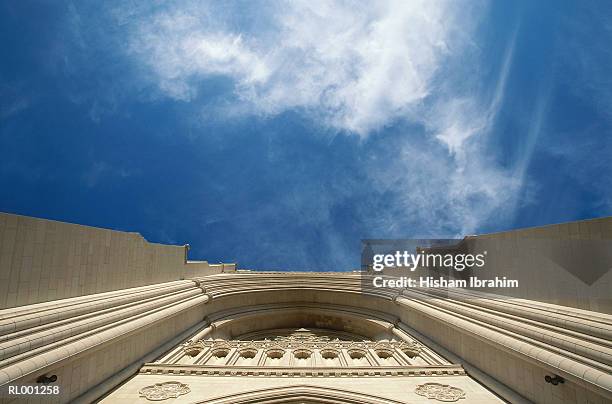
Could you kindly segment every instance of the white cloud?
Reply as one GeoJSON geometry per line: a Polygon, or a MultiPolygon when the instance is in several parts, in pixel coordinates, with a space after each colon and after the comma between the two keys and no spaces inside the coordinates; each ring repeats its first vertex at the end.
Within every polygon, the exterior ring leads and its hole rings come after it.
{"type": "Polygon", "coordinates": [[[381,227],[405,226],[413,219],[435,231],[474,232],[481,223],[507,205],[522,182],[515,174],[498,168],[486,158],[478,139],[490,132],[503,101],[507,79],[512,62],[516,33],[507,46],[496,86],[489,95],[478,84],[478,69],[468,70],[461,63],[473,63],[469,56],[476,47],[472,38],[483,4],[446,1],[380,1],[374,2],[332,1],[263,3],[255,29],[235,21],[242,10],[213,10],[211,5],[167,6],[143,18],[132,32],[130,51],[153,72],[153,78],[166,96],[185,101],[195,100],[201,79],[217,75],[230,77],[235,84],[234,91],[239,101],[230,108],[225,105],[220,108],[225,114],[240,113],[271,115],[298,108],[323,125],[365,137],[401,119],[421,126],[440,147],[416,149],[409,134],[398,152],[399,158],[385,165],[373,165],[370,174],[379,192],[400,187],[405,190],[393,205],[410,219],[398,220],[395,214],[380,218],[381,227]]]}
{"type": "Polygon", "coordinates": [[[140,25],[131,40],[131,49],[138,54],[154,73],[161,89],[170,97],[183,100],[191,100],[196,94],[198,86],[193,84],[194,79],[215,75],[225,75],[233,77],[241,85],[253,84],[267,76],[266,67],[256,54],[245,45],[240,35],[221,31],[213,32],[203,30],[203,20],[178,10],[151,16],[140,25]]]}
{"type": "Polygon", "coordinates": [[[257,32],[243,33],[232,25],[232,15],[213,14],[207,7],[170,7],[144,18],[133,33],[131,48],[153,71],[161,89],[169,96],[183,100],[191,100],[197,93],[197,79],[214,75],[230,76],[235,82],[237,95],[257,113],[275,114],[287,109],[302,108],[314,113],[328,125],[353,132],[363,136],[415,111],[432,90],[433,78],[446,55],[461,50],[457,32],[471,29],[470,22],[462,18],[466,13],[458,4],[443,1],[339,2],[296,2],[277,3],[276,9],[266,19],[268,27],[257,32]]]}

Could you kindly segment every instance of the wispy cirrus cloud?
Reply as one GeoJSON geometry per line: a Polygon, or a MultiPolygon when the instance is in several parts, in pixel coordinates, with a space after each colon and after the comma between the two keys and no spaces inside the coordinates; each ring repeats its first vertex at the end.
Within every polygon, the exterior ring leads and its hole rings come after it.
{"type": "Polygon", "coordinates": [[[506,46],[496,83],[492,88],[482,88],[477,77],[478,66],[466,67],[477,63],[474,32],[486,7],[485,3],[463,4],[445,1],[399,2],[281,2],[256,10],[220,9],[211,4],[177,3],[139,13],[138,22],[129,29],[129,54],[150,71],[151,78],[165,96],[184,101],[196,101],[202,79],[224,75],[232,80],[235,102],[223,112],[230,118],[232,112],[271,116],[290,110],[302,111],[316,122],[337,131],[359,135],[362,139],[400,122],[409,122],[393,162],[372,164],[368,172],[377,193],[384,194],[391,189],[395,209],[405,212],[405,218],[390,214],[380,218],[381,231],[412,225],[434,232],[473,232],[493,214],[507,206],[522,182],[511,169],[503,169],[487,158],[483,140],[492,129],[504,99],[507,78],[512,64],[516,31],[506,46]],[[259,22],[254,28],[237,20],[241,12],[256,14],[259,22]],[[424,133],[430,140],[416,140],[413,132],[424,133]],[[411,189],[429,190],[416,194],[411,189]]]}

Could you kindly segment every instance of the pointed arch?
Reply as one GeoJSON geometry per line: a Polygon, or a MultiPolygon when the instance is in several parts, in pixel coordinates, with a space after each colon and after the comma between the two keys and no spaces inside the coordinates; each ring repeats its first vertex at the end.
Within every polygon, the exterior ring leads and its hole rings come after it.
{"type": "Polygon", "coordinates": [[[355,392],[336,388],[306,385],[298,385],[261,389],[205,400],[197,403],[202,404],[307,404],[405,404],[401,402],[372,395],[355,392]]]}

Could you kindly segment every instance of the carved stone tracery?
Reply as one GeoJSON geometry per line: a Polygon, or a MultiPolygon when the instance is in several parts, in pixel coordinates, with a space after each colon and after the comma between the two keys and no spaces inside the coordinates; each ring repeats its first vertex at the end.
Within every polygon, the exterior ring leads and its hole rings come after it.
{"type": "Polygon", "coordinates": [[[182,345],[183,359],[178,355],[169,363],[202,366],[226,366],[230,367],[243,366],[284,367],[361,367],[437,365],[441,362],[430,361],[426,355],[421,359],[413,359],[420,356],[425,348],[418,341],[386,340],[372,341],[363,336],[330,330],[313,329],[302,329],[266,330],[239,336],[233,340],[218,339],[208,339],[190,340],[182,345]]]}
{"type": "Polygon", "coordinates": [[[188,356],[193,356],[205,349],[217,350],[218,349],[224,349],[228,350],[234,348],[255,350],[276,348],[284,350],[291,349],[316,349],[321,350],[358,349],[365,350],[372,349],[376,351],[391,351],[398,349],[406,353],[411,353],[411,356],[416,356],[422,351],[422,345],[416,342],[394,341],[342,341],[337,339],[331,340],[318,337],[316,338],[280,338],[276,340],[251,341],[237,340],[226,341],[224,340],[201,340],[193,342],[189,342],[183,345],[183,350],[188,356]]]}

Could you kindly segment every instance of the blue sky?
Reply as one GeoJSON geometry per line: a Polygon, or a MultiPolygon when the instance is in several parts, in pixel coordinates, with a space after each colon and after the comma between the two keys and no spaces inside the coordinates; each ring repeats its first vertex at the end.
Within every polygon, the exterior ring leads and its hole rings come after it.
{"type": "Polygon", "coordinates": [[[143,233],[149,241],[192,245],[191,258],[238,263],[244,269],[345,270],[359,266],[360,238],[450,237],[612,215],[612,25],[612,3],[563,1],[519,2],[277,2],[19,1],[0,4],[0,153],[0,211],[143,233]]]}

